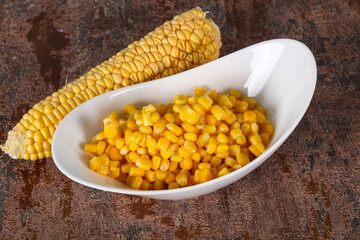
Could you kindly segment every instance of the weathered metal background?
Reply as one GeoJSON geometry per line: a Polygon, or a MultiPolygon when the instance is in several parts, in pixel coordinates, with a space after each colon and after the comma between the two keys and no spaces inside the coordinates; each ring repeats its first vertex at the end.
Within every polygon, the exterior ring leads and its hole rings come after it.
{"type": "Polygon", "coordinates": [[[318,66],[318,82],[313,100],[304,118],[284,145],[258,169],[239,181],[219,191],[193,199],[178,201],[160,201],[105,192],[87,188],[68,179],[58,170],[51,159],[36,161],[13,160],[0,152],[0,239],[224,239],[359,239],[360,225],[360,176],[360,138],[360,2],[356,0],[290,1],[245,0],[241,1],[143,1],[139,0],[127,1],[96,1],[78,0],[48,1],[44,0],[14,1],[0,0],[0,142],[4,143],[8,132],[33,105],[66,83],[74,79],[175,15],[198,5],[209,12],[209,16],[220,26],[223,41],[222,56],[260,41],[276,38],[292,38],[302,41],[314,52],[318,66]]]}

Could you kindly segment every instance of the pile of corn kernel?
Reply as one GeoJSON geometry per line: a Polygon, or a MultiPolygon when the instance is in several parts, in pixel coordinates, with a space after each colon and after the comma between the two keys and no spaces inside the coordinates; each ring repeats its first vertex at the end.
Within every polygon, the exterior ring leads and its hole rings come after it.
{"type": "Polygon", "coordinates": [[[248,97],[241,98],[241,92],[234,89],[228,94],[219,94],[214,90],[205,91],[204,87],[196,87],[194,91],[195,96],[175,95],[173,103],[156,105],[151,104],[138,109],[132,104],[126,105],[124,118],[118,119],[118,115],[115,111],[103,120],[104,130],[96,135],[90,143],[85,144],[84,150],[96,155],[89,162],[90,169],[99,174],[115,178],[133,188],[144,190],[153,190],[172,189],[189,186],[201,183],[223,176],[244,166],[263,153],[274,131],[273,127],[265,117],[266,113],[264,107],[256,107],[256,100],[248,97]]]}

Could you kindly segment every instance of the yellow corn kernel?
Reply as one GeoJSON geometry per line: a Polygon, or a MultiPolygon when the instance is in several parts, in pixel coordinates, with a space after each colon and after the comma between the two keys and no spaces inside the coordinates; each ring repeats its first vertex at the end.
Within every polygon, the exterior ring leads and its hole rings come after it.
{"type": "Polygon", "coordinates": [[[166,113],[164,116],[164,118],[167,122],[172,123],[175,121],[174,115],[171,113],[166,113]]]}
{"type": "Polygon", "coordinates": [[[184,95],[175,95],[174,98],[174,104],[183,105],[187,104],[188,102],[188,97],[184,95]]]}
{"type": "Polygon", "coordinates": [[[220,157],[220,158],[224,159],[229,156],[229,151],[225,151],[220,153],[218,152],[217,151],[216,156],[220,157]]]}
{"type": "Polygon", "coordinates": [[[190,170],[192,168],[193,164],[193,163],[192,159],[188,158],[186,158],[182,160],[179,164],[180,168],[186,170],[190,170]]]}
{"type": "Polygon", "coordinates": [[[164,190],[166,187],[166,185],[164,181],[162,180],[156,180],[154,183],[154,190],[164,190]]]}
{"type": "Polygon", "coordinates": [[[258,111],[264,116],[266,116],[266,111],[264,107],[260,106],[256,108],[256,111],[258,111]]]}
{"type": "Polygon", "coordinates": [[[274,132],[274,129],[272,125],[265,120],[264,124],[261,124],[260,126],[260,130],[262,133],[266,133],[270,136],[272,136],[274,132]]]}
{"type": "Polygon", "coordinates": [[[193,105],[192,108],[193,110],[197,112],[199,116],[205,116],[206,112],[204,108],[201,104],[197,103],[193,105]]]}
{"type": "Polygon", "coordinates": [[[34,134],[34,139],[33,137],[34,142],[40,143],[44,142],[45,139],[44,138],[41,132],[42,131],[36,131],[34,134]]]}
{"type": "Polygon", "coordinates": [[[179,153],[176,153],[172,155],[170,159],[170,161],[175,162],[181,162],[183,158],[179,153]]]}
{"type": "Polygon", "coordinates": [[[123,155],[120,154],[120,150],[118,148],[114,147],[110,150],[109,154],[109,158],[114,161],[119,161],[123,159],[123,155]]]}
{"type": "Polygon", "coordinates": [[[169,183],[175,182],[175,175],[173,174],[174,173],[168,172],[166,178],[165,177],[164,182],[167,184],[171,184],[169,183]]]}
{"type": "Polygon", "coordinates": [[[215,153],[217,149],[218,143],[216,139],[217,138],[211,137],[207,145],[206,152],[210,154],[211,154],[215,153]]]}
{"type": "Polygon", "coordinates": [[[129,140],[131,136],[133,133],[133,131],[129,129],[126,129],[124,133],[124,139],[126,144],[129,144],[130,142],[130,140],[129,140]]]}
{"type": "Polygon", "coordinates": [[[154,150],[156,147],[157,141],[150,135],[148,135],[145,141],[147,149],[150,150],[154,150]]]}
{"type": "Polygon", "coordinates": [[[243,115],[243,118],[245,122],[252,123],[256,120],[256,113],[253,111],[245,111],[243,115]]]}
{"type": "Polygon", "coordinates": [[[230,155],[235,156],[240,153],[241,149],[239,145],[230,145],[229,147],[229,151],[230,155]]]}
{"type": "Polygon", "coordinates": [[[109,167],[114,167],[119,168],[120,166],[120,162],[118,161],[109,161],[108,164],[109,167]]]}
{"type": "Polygon", "coordinates": [[[222,122],[218,125],[217,129],[217,132],[220,133],[225,133],[229,132],[229,129],[228,125],[227,125],[223,122],[222,122]]]}
{"type": "Polygon", "coordinates": [[[124,173],[128,174],[129,173],[131,168],[135,166],[134,165],[128,164],[124,164],[122,165],[121,165],[120,169],[122,173],[124,173]]]}
{"type": "Polygon", "coordinates": [[[139,145],[135,142],[130,142],[130,144],[128,146],[129,151],[136,151],[139,147],[139,145]]]}
{"type": "Polygon", "coordinates": [[[152,132],[152,128],[149,126],[140,126],[139,131],[140,133],[147,134],[151,134],[152,132]]]}
{"type": "Polygon", "coordinates": [[[164,137],[171,142],[175,143],[178,142],[178,139],[176,135],[170,131],[168,130],[167,129],[164,133],[164,137]]]}
{"type": "Polygon", "coordinates": [[[114,178],[115,178],[119,177],[120,173],[120,168],[116,167],[111,167],[109,168],[109,172],[108,176],[114,178]]]}
{"type": "Polygon", "coordinates": [[[205,93],[205,89],[201,86],[199,86],[195,88],[194,91],[195,96],[200,97],[204,95],[205,93]]]}
{"type": "Polygon", "coordinates": [[[115,143],[116,148],[120,149],[124,146],[125,142],[124,138],[117,138],[116,141],[116,145],[115,143]]]}
{"type": "Polygon", "coordinates": [[[203,147],[207,144],[210,138],[210,135],[207,133],[206,132],[202,133],[197,139],[196,142],[197,146],[202,148],[203,147]]]}
{"type": "Polygon", "coordinates": [[[162,158],[161,162],[160,163],[159,169],[162,171],[164,171],[164,172],[168,170],[170,166],[170,161],[166,158],[162,158]]]}
{"type": "Polygon", "coordinates": [[[248,103],[244,101],[241,101],[237,100],[234,106],[235,111],[238,113],[245,113],[243,112],[247,111],[248,107],[248,103]]]}
{"type": "Polygon", "coordinates": [[[171,172],[173,172],[177,170],[178,168],[178,162],[172,161],[171,160],[169,167],[168,171],[169,170],[171,172]]]}
{"type": "Polygon", "coordinates": [[[107,118],[103,120],[104,126],[104,134],[106,138],[114,138],[118,135],[118,131],[117,127],[114,123],[110,118],[107,118]]]}
{"type": "Polygon", "coordinates": [[[217,98],[218,94],[216,90],[208,90],[210,91],[206,92],[207,97],[208,96],[213,100],[215,100],[217,98]]]}
{"type": "Polygon", "coordinates": [[[256,100],[252,98],[248,97],[246,97],[242,100],[248,103],[248,108],[250,109],[254,109],[256,104],[256,100]]]}
{"type": "Polygon", "coordinates": [[[222,169],[218,171],[217,176],[218,177],[224,176],[225,175],[231,172],[227,167],[223,167],[222,169]]]}
{"type": "Polygon", "coordinates": [[[143,179],[142,183],[139,189],[142,190],[151,190],[152,186],[151,188],[152,184],[146,180],[143,179]]]}
{"type": "Polygon", "coordinates": [[[125,107],[125,111],[124,109],[125,113],[126,113],[130,115],[131,115],[136,111],[136,107],[132,104],[127,104],[125,107]]]}
{"type": "Polygon", "coordinates": [[[194,133],[186,133],[185,132],[184,137],[186,141],[191,141],[195,142],[197,139],[197,135],[194,133]]]}
{"type": "Polygon", "coordinates": [[[252,134],[253,133],[254,133],[258,132],[259,128],[258,124],[254,122],[255,123],[251,123],[250,125],[252,134]]]}
{"type": "Polygon", "coordinates": [[[260,124],[264,123],[265,119],[265,117],[259,110],[255,110],[253,111],[256,115],[256,122],[260,124]]]}
{"type": "Polygon", "coordinates": [[[93,157],[89,162],[90,169],[94,171],[95,171],[100,168],[101,164],[100,162],[100,158],[98,157],[93,157]]]}
{"type": "Polygon", "coordinates": [[[241,92],[240,91],[236,89],[232,89],[230,92],[230,95],[233,96],[238,99],[241,97],[241,92]]]}
{"type": "Polygon", "coordinates": [[[129,176],[139,176],[141,177],[145,175],[145,170],[142,169],[137,167],[131,167],[129,172],[129,176]]]}
{"type": "Polygon", "coordinates": [[[159,121],[154,124],[153,127],[153,133],[155,134],[159,134],[163,132],[165,130],[166,126],[166,121],[159,120],[159,121]]]}
{"type": "Polygon", "coordinates": [[[175,113],[180,113],[183,107],[183,105],[174,104],[173,107],[174,114],[175,113]]]}
{"type": "Polygon", "coordinates": [[[178,150],[179,155],[183,158],[190,158],[191,156],[191,154],[183,147],[185,146],[181,146],[178,150]]]}
{"type": "Polygon", "coordinates": [[[223,108],[217,105],[213,106],[212,106],[210,110],[213,115],[214,115],[217,120],[221,120],[225,119],[225,115],[226,116],[223,108]]]}
{"type": "Polygon", "coordinates": [[[214,167],[218,167],[222,164],[222,160],[221,158],[217,156],[213,156],[210,160],[210,164],[214,167]]]}
{"type": "Polygon", "coordinates": [[[155,123],[160,120],[160,114],[158,112],[155,112],[151,113],[150,119],[152,123],[155,123]]]}
{"type": "Polygon", "coordinates": [[[225,163],[230,167],[233,167],[236,163],[237,165],[237,161],[234,159],[230,157],[228,157],[225,159],[225,163]]]}
{"type": "Polygon", "coordinates": [[[161,150],[165,150],[169,147],[170,143],[169,140],[164,137],[160,137],[157,142],[156,147],[156,148],[161,150]]]}
{"type": "Polygon", "coordinates": [[[183,146],[188,153],[192,154],[196,152],[197,151],[197,147],[195,143],[190,141],[185,141],[183,146]]]}
{"type": "Polygon", "coordinates": [[[107,166],[101,165],[99,169],[96,170],[96,174],[97,173],[101,175],[106,176],[109,174],[109,167],[107,166]]]}
{"type": "Polygon", "coordinates": [[[181,124],[182,129],[183,129],[188,133],[196,133],[198,131],[196,127],[193,125],[189,123],[185,122],[181,124]]]}
{"type": "Polygon", "coordinates": [[[160,166],[160,165],[162,158],[159,156],[153,156],[152,159],[152,168],[153,170],[157,170],[160,166]]]}
{"type": "Polygon", "coordinates": [[[109,155],[110,151],[113,147],[112,145],[108,144],[105,149],[104,153],[105,155],[109,155]]]}
{"type": "Polygon", "coordinates": [[[213,101],[208,95],[204,95],[200,97],[199,96],[198,103],[201,104],[204,108],[206,110],[210,109],[211,105],[212,107],[213,101]]]}
{"type": "Polygon", "coordinates": [[[269,134],[265,133],[261,133],[260,135],[261,141],[265,147],[266,146],[267,146],[269,142],[269,134]]]}
{"type": "Polygon", "coordinates": [[[106,142],[104,141],[100,141],[97,143],[96,154],[99,155],[100,155],[104,153],[106,146],[106,142]]]}
{"type": "Polygon", "coordinates": [[[137,189],[139,189],[141,187],[143,180],[143,178],[139,176],[131,176],[129,175],[126,180],[126,184],[132,188],[137,189]]]}
{"type": "MultiPolygon", "coordinates": [[[[149,112],[143,112],[142,115],[142,122],[144,126],[152,126],[153,124],[153,122],[151,120],[151,114],[153,113],[149,112]]],[[[140,125],[142,124],[137,124],[140,125]]]]}
{"type": "Polygon", "coordinates": [[[189,106],[184,106],[179,115],[179,116],[182,121],[187,122],[191,124],[196,124],[197,120],[198,122],[199,117],[198,113],[190,108],[189,106]]]}
{"type": "Polygon", "coordinates": [[[230,131],[230,136],[232,140],[234,140],[238,137],[242,135],[243,135],[243,134],[240,128],[235,128],[230,131]]]}
{"type": "Polygon", "coordinates": [[[248,136],[251,132],[251,128],[250,124],[246,123],[244,123],[241,127],[241,128],[243,135],[248,136]]]}
{"type": "Polygon", "coordinates": [[[222,133],[221,133],[216,136],[218,137],[216,137],[218,142],[221,143],[225,143],[225,145],[228,141],[228,139],[226,135],[222,133]]]}
{"type": "Polygon", "coordinates": [[[258,148],[254,145],[253,144],[248,147],[248,148],[250,151],[252,153],[257,157],[261,155],[261,153],[258,148]]]}
{"type": "Polygon", "coordinates": [[[135,164],[137,167],[146,171],[149,171],[152,167],[152,161],[146,158],[139,157],[136,162],[135,164]]]}
{"type": "Polygon", "coordinates": [[[250,142],[255,145],[260,142],[261,142],[261,137],[257,134],[255,134],[250,137],[250,142]]]}
{"type": "Polygon", "coordinates": [[[109,159],[110,158],[105,155],[100,155],[99,157],[101,165],[106,166],[110,165],[109,164],[110,159],[109,161],[109,159]]]}
{"type": "Polygon", "coordinates": [[[168,184],[168,189],[176,189],[180,187],[180,186],[177,182],[173,182],[168,184]]]}
{"type": "Polygon", "coordinates": [[[228,151],[228,145],[223,143],[220,143],[217,147],[216,152],[219,153],[223,153],[227,151],[228,151]]]}
{"type": "Polygon", "coordinates": [[[94,153],[96,153],[97,149],[97,144],[95,143],[88,143],[84,145],[84,151],[94,153]]]}
{"type": "Polygon", "coordinates": [[[188,185],[188,175],[185,173],[180,173],[176,175],[175,180],[179,185],[179,186],[184,187],[188,185]]]}
{"type": "Polygon", "coordinates": [[[212,173],[211,175],[210,169],[204,169],[200,170],[196,170],[194,176],[194,181],[199,184],[200,183],[206,182],[207,181],[212,180],[212,173]]]}
{"type": "Polygon", "coordinates": [[[143,107],[142,109],[142,113],[149,112],[149,113],[156,112],[156,107],[154,105],[150,104],[148,104],[148,105],[143,107]]]}
{"type": "Polygon", "coordinates": [[[215,125],[211,125],[207,124],[207,126],[206,124],[202,130],[204,132],[208,133],[210,135],[216,132],[216,130],[217,130],[215,125]]]}
{"type": "Polygon", "coordinates": [[[128,121],[127,119],[125,124],[127,128],[133,130],[133,131],[137,131],[138,129],[138,125],[136,124],[136,120],[132,118],[129,118],[128,121]]]}
{"type": "Polygon", "coordinates": [[[128,156],[131,162],[136,163],[140,157],[138,153],[133,151],[131,152],[129,152],[128,156]]]}
{"type": "Polygon", "coordinates": [[[139,154],[141,155],[145,155],[148,154],[148,150],[146,148],[140,147],[135,151],[139,154]]]}
{"type": "Polygon", "coordinates": [[[203,169],[211,169],[212,165],[209,163],[199,163],[198,168],[198,169],[202,170],[203,169]]]}
{"type": "Polygon", "coordinates": [[[146,171],[144,178],[149,182],[154,182],[156,179],[156,175],[154,171],[150,170],[148,171],[146,171]]]}
{"type": "Polygon", "coordinates": [[[233,113],[231,112],[229,116],[224,120],[224,122],[230,125],[231,124],[233,124],[236,120],[237,122],[237,116],[233,113]]]}
{"type": "Polygon", "coordinates": [[[166,171],[162,171],[158,169],[156,170],[155,171],[155,175],[157,180],[164,180],[166,177],[167,176],[167,172],[166,171]]]}
{"type": "Polygon", "coordinates": [[[191,155],[191,159],[196,162],[199,162],[201,159],[201,155],[197,152],[196,152],[191,155]]]}
{"type": "Polygon", "coordinates": [[[255,144],[254,144],[257,149],[258,149],[260,153],[262,153],[266,150],[265,149],[264,145],[260,142],[259,142],[255,144]]]}
{"type": "Polygon", "coordinates": [[[221,96],[219,99],[219,104],[220,106],[224,106],[228,108],[232,108],[233,106],[232,102],[231,101],[228,96],[221,96]]]}

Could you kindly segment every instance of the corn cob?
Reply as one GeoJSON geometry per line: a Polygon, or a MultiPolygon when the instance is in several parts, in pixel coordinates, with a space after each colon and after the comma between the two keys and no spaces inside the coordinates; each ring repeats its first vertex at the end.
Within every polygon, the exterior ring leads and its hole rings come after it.
{"type": "Polygon", "coordinates": [[[4,146],[0,146],[4,152],[14,159],[34,160],[51,157],[51,144],[53,135],[60,121],[71,111],[76,107],[89,99],[106,92],[126,86],[172,75],[203,64],[218,58],[220,48],[222,44],[219,28],[211,19],[207,19],[205,13],[199,8],[195,8],[175,17],[141,39],[131,44],[126,48],[91,70],[87,73],[33,106],[22,118],[18,124],[8,133],[8,137],[4,146]]]}

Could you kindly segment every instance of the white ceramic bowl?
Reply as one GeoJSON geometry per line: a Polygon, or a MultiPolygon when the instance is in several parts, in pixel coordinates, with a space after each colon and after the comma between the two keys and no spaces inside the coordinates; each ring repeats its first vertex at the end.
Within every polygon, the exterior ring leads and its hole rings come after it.
{"type": "Polygon", "coordinates": [[[82,104],[66,116],[59,125],[53,138],[52,149],[53,158],[58,168],[71,179],[79,183],[90,187],[107,191],[153,198],[173,200],[194,197],[215,191],[236,181],[248,174],[262,163],[282,144],[295,128],[303,116],[312,98],[316,83],[317,72],[315,59],[310,50],[302,43],[294,40],[284,39],[278,39],[259,43],[241,50],[199,67],[165,78],[120,89],[98,96],[82,104]],[[112,178],[99,175],[89,169],[88,164],[90,155],[82,150],[85,143],[90,141],[94,135],[102,130],[102,119],[113,111],[122,112],[127,103],[133,103],[139,107],[149,104],[164,103],[171,102],[175,94],[193,94],[193,89],[197,86],[202,86],[222,92],[235,88],[241,90],[243,94],[253,97],[266,108],[268,118],[274,126],[275,132],[266,151],[259,157],[244,167],[222,177],[194,186],[171,190],[154,190],[148,191],[131,189],[124,184],[112,178]]]}

